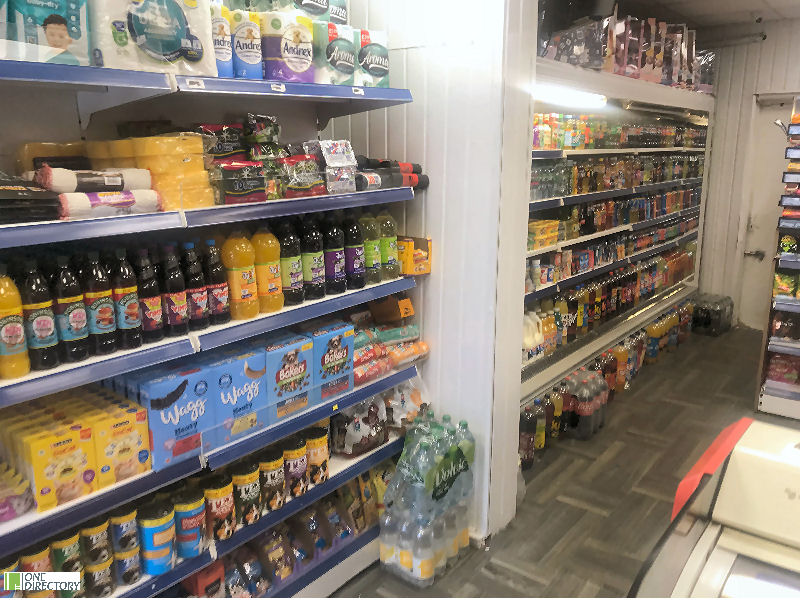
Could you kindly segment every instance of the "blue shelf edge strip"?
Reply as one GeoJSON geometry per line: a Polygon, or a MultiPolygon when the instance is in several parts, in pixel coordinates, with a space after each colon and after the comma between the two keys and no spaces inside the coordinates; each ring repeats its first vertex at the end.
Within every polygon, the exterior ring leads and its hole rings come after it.
{"type": "Polygon", "coordinates": [[[800,206],[800,196],[790,195],[782,195],[780,202],[781,206],[795,207],[800,206]]]}
{"type": "Polygon", "coordinates": [[[770,338],[768,345],[768,352],[787,354],[795,356],[800,356],[800,343],[796,342],[793,343],[774,338],[770,338]]]}
{"type": "Polygon", "coordinates": [[[559,291],[570,287],[583,281],[588,280],[635,261],[643,260],[652,256],[678,247],[679,245],[696,239],[698,235],[697,230],[683,235],[673,240],[614,262],[596,268],[560,281],[555,285],[549,285],[544,288],[526,294],[524,298],[525,302],[547,297],[559,291]]]}
{"type": "Polygon", "coordinates": [[[541,210],[555,206],[581,204],[601,200],[629,196],[678,187],[702,184],[702,177],[680,179],[650,184],[645,184],[635,187],[600,191],[566,196],[541,200],[532,200],[530,203],[530,210],[541,210]]]}
{"type": "Polygon", "coordinates": [[[101,490],[96,494],[82,499],[69,508],[43,513],[40,519],[0,536],[0,554],[7,555],[15,554],[28,546],[51,537],[61,531],[74,527],[115,507],[128,503],[153,491],[199,472],[203,469],[199,456],[171,465],[161,470],[151,472],[145,475],[107,490],[101,490]]]}
{"type": "Polygon", "coordinates": [[[532,160],[551,159],[558,159],[564,157],[563,150],[532,150],[532,160]]]}
{"type": "Polygon", "coordinates": [[[177,211],[131,215],[71,221],[54,221],[34,223],[23,223],[0,226],[0,249],[117,235],[136,234],[146,231],[187,228],[216,225],[314,212],[369,206],[413,200],[414,192],[410,186],[370,191],[225,206],[184,211],[182,215],[177,211]]]}
{"type": "MultiPolygon", "coordinates": [[[[222,556],[247,543],[289,517],[334,491],[343,484],[386,459],[400,452],[404,442],[403,437],[386,444],[364,458],[332,477],[327,481],[310,489],[307,493],[286,503],[283,508],[261,517],[257,523],[236,531],[228,540],[216,542],[217,556],[222,556]]],[[[146,579],[139,585],[125,592],[119,597],[150,597],[170,588],[192,574],[214,562],[208,550],[199,556],[183,561],[170,571],[162,575],[146,579]]]]}
{"type": "Polygon", "coordinates": [[[417,375],[416,366],[411,366],[374,382],[356,389],[302,414],[242,440],[230,446],[208,454],[207,458],[209,468],[214,470],[259,450],[277,441],[313,425],[318,422],[362,401],[370,397],[388,390],[403,382],[411,379],[417,375]]]}
{"type": "Polygon", "coordinates": [[[166,94],[172,90],[168,76],[162,73],[124,70],[84,66],[4,60],[0,63],[0,80],[8,82],[58,84],[70,87],[82,87],[89,86],[98,88],[98,91],[105,91],[105,88],[126,88],[163,90],[166,94]]]}
{"type": "Polygon", "coordinates": [[[238,322],[216,331],[197,334],[202,350],[211,349],[246,338],[255,336],[345,309],[398,292],[406,291],[416,286],[413,278],[403,278],[366,288],[357,292],[328,297],[321,301],[306,304],[256,319],[238,322]]]}
{"type": "Polygon", "coordinates": [[[800,270],[800,254],[782,254],[778,256],[778,264],[779,268],[795,270],[800,270]]]}
{"type": "Polygon", "coordinates": [[[789,135],[800,135],[800,124],[789,124],[788,129],[789,135]]]}
{"type": "MultiPolygon", "coordinates": [[[[346,544],[331,552],[318,563],[296,577],[291,577],[280,585],[269,589],[264,597],[288,598],[294,596],[306,587],[324,575],[333,568],[360,550],[379,537],[380,528],[376,526],[356,536],[346,544]]],[[[364,564],[365,569],[372,563],[364,564]]]]}
{"type": "Polygon", "coordinates": [[[88,364],[76,363],[75,367],[54,373],[43,372],[23,381],[0,387],[0,408],[9,406],[39,397],[119,375],[131,371],[193,354],[194,350],[189,338],[183,338],[169,344],[161,344],[150,346],[145,345],[139,351],[120,355],[111,355],[105,360],[88,364]]]}
{"type": "Polygon", "coordinates": [[[800,300],[795,299],[788,297],[777,296],[773,302],[773,309],[777,311],[800,313],[800,300]]]}
{"type": "Polygon", "coordinates": [[[785,156],[786,159],[800,159],[800,147],[796,146],[790,146],[786,147],[785,156]]]}

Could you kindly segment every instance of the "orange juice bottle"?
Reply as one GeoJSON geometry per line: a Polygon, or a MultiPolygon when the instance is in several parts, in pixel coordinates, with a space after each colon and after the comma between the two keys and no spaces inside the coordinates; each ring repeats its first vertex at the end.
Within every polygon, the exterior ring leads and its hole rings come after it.
{"type": "Polygon", "coordinates": [[[627,389],[628,354],[628,350],[624,344],[625,343],[621,343],[614,348],[614,355],[617,360],[617,381],[615,389],[615,394],[627,389]]]}
{"type": "Polygon", "coordinates": [[[225,242],[222,247],[222,260],[228,274],[228,279],[232,319],[239,320],[255,318],[259,312],[259,305],[255,266],[255,251],[253,246],[242,231],[234,231],[225,242]]]}
{"type": "Polygon", "coordinates": [[[14,282],[7,274],[6,265],[0,263],[0,379],[11,379],[21,377],[30,372],[30,364],[24,330],[21,296],[14,282]]]}
{"type": "Polygon", "coordinates": [[[265,313],[276,312],[284,307],[284,297],[282,289],[280,259],[280,244],[276,236],[271,233],[267,227],[260,227],[251,239],[255,252],[255,264],[260,312],[265,313]]]}

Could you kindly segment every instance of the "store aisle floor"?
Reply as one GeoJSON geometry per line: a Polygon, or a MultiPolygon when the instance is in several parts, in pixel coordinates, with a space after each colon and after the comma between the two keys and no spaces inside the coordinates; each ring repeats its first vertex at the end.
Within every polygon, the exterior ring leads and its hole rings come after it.
{"type": "MultiPolygon", "coordinates": [[[[422,597],[549,596],[625,596],[641,566],[668,525],[675,486],[723,427],[744,416],[753,416],[761,332],[745,328],[737,328],[718,338],[695,335],[678,353],[667,355],[659,364],[646,367],[629,390],[609,405],[609,419],[605,428],[590,441],[559,440],[529,473],[526,497],[509,526],[491,539],[487,550],[473,549],[430,588],[419,590],[374,565],[340,589],[336,596],[422,597]]],[[[758,416],[765,421],[789,424],[778,417],[758,416]]]]}

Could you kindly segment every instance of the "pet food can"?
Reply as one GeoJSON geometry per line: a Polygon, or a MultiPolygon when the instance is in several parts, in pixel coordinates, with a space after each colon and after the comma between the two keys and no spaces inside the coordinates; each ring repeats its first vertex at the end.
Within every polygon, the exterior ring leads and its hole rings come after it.
{"type": "Polygon", "coordinates": [[[207,531],[211,532],[209,536],[216,540],[225,540],[231,537],[235,529],[236,516],[233,495],[233,486],[231,477],[224,474],[216,474],[205,480],[206,521],[207,531]]]}
{"type": "Polygon", "coordinates": [[[141,548],[142,571],[150,575],[159,575],[171,570],[174,563],[175,522],[173,506],[169,503],[155,500],[138,508],[138,518],[137,518],[141,548]]]}
{"type": "Polygon", "coordinates": [[[46,543],[40,543],[24,550],[19,557],[19,571],[26,572],[30,572],[53,571],[49,545],[46,543]]]}
{"type": "Polygon", "coordinates": [[[235,510],[238,525],[247,526],[257,522],[261,516],[260,497],[259,463],[255,462],[245,461],[234,466],[231,470],[235,510]]]}
{"type": "Polygon", "coordinates": [[[307,469],[309,482],[315,485],[327,481],[328,477],[328,465],[329,461],[328,444],[328,433],[326,429],[319,427],[313,427],[305,431],[307,447],[307,469]]]}
{"type": "Polygon", "coordinates": [[[178,557],[186,558],[199,556],[203,550],[206,528],[206,512],[205,497],[203,491],[199,489],[187,487],[173,497],[175,513],[176,533],[176,551],[178,557]]]}
{"type": "Polygon", "coordinates": [[[114,569],[116,585],[121,586],[131,585],[139,580],[141,575],[141,563],[138,545],[136,548],[125,552],[115,552],[114,557],[114,569]]]}
{"type": "Polygon", "coordinates": [[[101,516],[87,522],[80,530],[80,540],[81,550],[85,566],[103,564],[110,560],[112,556],[112,550],[109,532],[109,522],[106,516],[101,516]]]}
{"type": "Polygon", "coordinates": [[[61,533],[58,537],[51,539],[50,544],[52,556],[52,563],[54,571],[67,572],[79,572],[83,570],[83,562],[81,556],[79,537],[79,531],[76,529],[61,533]]]}
{"type": "Polygon", "coordinates": [[[289,499],[301,496],[306,492],[308,487],[307,460],[307,448],[305,439],[299,434],[288,439],[283,449],[284,469],[285,482],[289,499]]]}
{"type": "Polygon", "coordinates": [[[272,511],[280,509],[284,505],[285,499],[285,477],[284,472],[283,451],[278,447],[274,446],[264,450],[259,457],[260,482],[262,507],[264,511],[272,511]]]}
{"type": "Polygon", "coordinates": [[[124,553],[138,548],[139,544],[138,535],[138,529],[136,521],[137,511],[135,507],[129,504],[118,508],[109,513],[109,517],[113,551],[115,553],[124,553]]]}
{"type": "MultiPolygon", "coordinates": [[[[19,559],[15,558],[5,558],[0,564],[0,573],[13,572],[17,572],[19,569],[19,559]]],[[[4,589],[0,589],[0,598],[6,599],[7,598],[23,597],[21,593],[18,594],[12,591],[7,591],[4,589]]]]}
{"type": "Polygon", "coordinates": [[[99,564],[86,566],[84,575],[85,591],[85,595],[90,598],[108,597],[112,594],[115,588],[112,573],[113,560],[110,556],[107,561],[99,564]]]}

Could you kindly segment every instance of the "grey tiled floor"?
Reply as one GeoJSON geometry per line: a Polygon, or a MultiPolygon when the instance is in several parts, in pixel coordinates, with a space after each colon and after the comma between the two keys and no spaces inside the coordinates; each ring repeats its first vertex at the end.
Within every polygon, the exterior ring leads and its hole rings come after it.
{"type": "MultiPolygon", "coordinates": [[[[337,596],[402,597],[584,596],[591,597],[625,596],[640,567],[668,525],[673,495],[679,481],[723,427],[744,416],[753,416],[761,332],[738,327],[717,339],[695,335],[677,352],[644,369],[627,392],[617,397],[610,406],[606,427],[589,441],[558,440],[527,476],[527,495],[509,526],[489,540],[486,550],[473,549],[431,587],[420,591],[373,565],[338,591],[337,596]]],[[[778,418],[758,416],[766,420],[781,422],[778,418]]]]}

